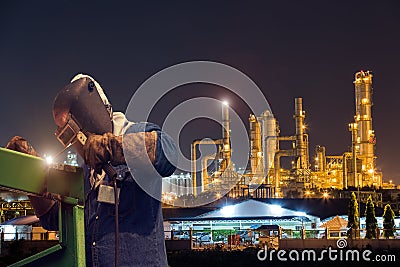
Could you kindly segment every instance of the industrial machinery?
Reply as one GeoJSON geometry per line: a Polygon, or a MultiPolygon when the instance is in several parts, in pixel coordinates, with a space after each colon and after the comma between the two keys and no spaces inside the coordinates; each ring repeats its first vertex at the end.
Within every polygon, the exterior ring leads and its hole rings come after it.
{"type": "Polygon", "coordinates": [[[296,196],[306,188],[310,187],[310,182],[311,176],[309,159],[308,138],[308,134],[306,133],[305,116],[305,112],[303,109],[302,98],[295,98],[295,113],[293,117],[295,120],[295,134],[291,136],[279,136],[277,139],[277,150],[275,154],[273,170],[274,168],[275,192],[276,190],[275,197],[281,197],[289,194],[293,194],[296,196]],[[283,157],[293,157],[292,166],[289,176],[285,180],[281,179],[281,171],[280,158],[283,157]],[[292,141],[292,148],[286,150],[280,149],[280,141],[292,141]],[[283,188],[285,192],[281,192],[283,188]]]}
{"type": "Polygon", "coordinates": [[[227,188],[229,188],[232,181],[237,181],[236,177],[230,177],[233,172],[232,168],[231,159],[230,125],[229,112],[229,106],[227,102],[223,102],[222,107],[222,139],[214,140],[209,139],[201,140],[195,140],[192,144],[191,148],[192,164],[192,177],[194,190],[192,194],[196,195],[205,191],[212,191],[216,193],[221,192],[226,192],[227,188]],[[210,145],[217,146],[217,152],[203,157],[201,169],[201,180],[197,183],[197,155],[196,148],[200,145],[210,145]],[[210,160],[218,162],[217,167],[210,177],[207,171],[208,160],[210,160]],[[199,193],[196,187],[200,188],[199,193]]]}
{"type": "Polygon", "coordinates": [[[249,190],[249,195],[255,197],[283,197],[289,195],[301,195],[305,188],[310,187],[311,175],[308,147],[308,134],[306,133],[305,118],[305,112],[302,105],[302,98],[295,98],[295,113],[293,117],[295,119],[296,131],[294,135],[288,136],[279,136],[279,130],[276,120],[270,112],[266,111],[258,117],[252,114],[249,119],[250,125],[250,142],[251,146],[250,159],[250,167],[245,175],[252,177],[251,181],[255,185],[253,190],[249,190]],[[281,168],[281,157],[288,157],[292,158],[292,167],[289,171],[281,168]],[[281,148],[281,142],[291,142],[291,149],[286,149],[281,148]]]}
{"type": "Polygon", "coordinates": [[[375,166],[376,157],[375,152],[376,139],[372,124],[372,73],[368,71],[360,71],[355,74],[355,111],[354,122],[349,124],[352,140],[351,150],[339,155],[330,155],[326,153],[326,147],[318,145],[315,149],[315,156],[311,165],[309,153],[309,140],[305,121],[306,117],[302,98],[295,98],[294,113],[295,133],[288,136],[281,136],[277,121],[271,112],[267,110],[258,116],[252,113],[249,118],[249,134],[250,146],[249,163],[245,173],[238,173],[233,169],[230,161],[231,155],[229,114],[227,105],[223,107],[223,120],[222,139],[214,140],[207,139],[194,141],[192,145],[192,173],[193,187],[202,185],[200,192],[194,191],[194,195],[206,191],[211,185],[215,189],[216,181],[237,181],[236,185],[230,190],[228,197],[259,197],[263,198],[300,197],[311,197],[317,192],[321,197],[329,190],[337,190],[368,187],[377,188],[382,186],[382,173],[377,170],[375,166]],[[201,172],[196,171],[196,147],[203,144],[213,145],[217,146],[217,152],[203,157],[201,172]],[[216,163],[215,171],[210,175],[207,169],[209,159],[216,163]],[[285,157],[291,161],[290,169],[280,162],[285,157]],[[290,142],[290,146],[281,143],[290,142]],[[201,181],[197,180],[200,173],[201,181]]]}
{"type": "MultiPolygon", "coordinates": [[[[375,169],[375,146],[376,142],[375,133],[372,126],[372,73],[368,71],[361,71],[356,73],[354,82],[355,90],[355,110],[354,123],[349,124],[349,129],[352,135],[351,151],[347,151],[340,155],[327,155],[325,146],[317,146],[315,150],[314,166],[310,164],[309,155],[308,136],[304,122],[305,118],[301,98],[295,98],[295,134],[290,136],[279,136],[279,130],[276,131],[276,136],[270,139],[276,143],[275,148],[268,146],[270,152],[274,153],[274,162],[265,169],[265,174],[269,178],[265,181],[274,188],[274,197],[311,197],[311,190],[318,191],[329,189],[339,189],[370,187],[375,188],[382,186],[382,173],[375,169]],[[291,169],[281,169],[281,157],[289,157],[293,159],[291,169]],[[281,149],[279,144],[284,141],[292,142],[292,149],[281,149]]],[[[270,134],[266,134],[263,128],[260,134],[265,143],[270,134]]],[[[251,135],[251,139],[259,140],[251,135]]],[[[264,151],[264,155],[268,155],[268,152],[264,151]]],[[[262,116],[257,118],[261,121],[262,116]]]]}
{"type": "Polygon", "coordinates": [[[2,148],[0,148],[0,188],[30,195],[41,196],[45,196],[60,201],[59,220],[59,243],[56,245],[12,265],[13,266],[85,266],[85,245],[84,222],[84,206],[83,171],[80,167],[58,164],[48,165],[40,158],[2,148]]]}

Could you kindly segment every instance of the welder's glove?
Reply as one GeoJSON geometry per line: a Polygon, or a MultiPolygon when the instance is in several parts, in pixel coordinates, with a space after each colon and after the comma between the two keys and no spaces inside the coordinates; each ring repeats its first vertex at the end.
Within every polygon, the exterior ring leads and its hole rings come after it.
{"type": "MultiPolygon", "coordinates": [[[[35,150],[29,143],[27,140],[19,136],[14,136],[8,143],[5,148],[16,151],[20,152],[34,156],[39,157],[38,153],[35,150]]],[[[38,217],[40,217],[48,212],[55,203],[55,201],[50,199],[42,198],[44,197],[32,196],[28,196],[37,216],[38,217]]]]}
{"type": "Polygon", "coordinates": [[[34,156],[38,157],[39,156],[37,152],[35,150],[27,141],[27,140],[19,136],[14,136],[8,143],[5,148],[8,149],[20,152],[34,156]]]}
{"type": "Polygon", "coordinates": [[[88,137],[83,148],[84,152],[84,159],[85,163],[96,171],[96,173],[101,173],[102,167],[104,165],[111,161],[111,154],[115,158],[119,157],[123,161],[122,142],[122,137],[114,135],[110,133],[106,133],[102,135],[91,134],[88,137]]]}
{"type": "MultiPolygon", "coordinates": [[[[84,150],[84,159],[85,163],[94,169],[97,173],[101,173],[102,167],[105,164],[110,163],[114,166],[126,164],[122,143],[122,136],[116,136],[110,133],[106,133],[102,135],[89,135],[83,148],[84,150]]],[[[145,132],[125,134],[124,137],[125,147],[128,147],[129,156],[134,158],[140,161],[140,160],[148,157],[151,163],[154,163],[155,159],[155,152],[157,137],[157,133],[155,132],[145,132]]]]}

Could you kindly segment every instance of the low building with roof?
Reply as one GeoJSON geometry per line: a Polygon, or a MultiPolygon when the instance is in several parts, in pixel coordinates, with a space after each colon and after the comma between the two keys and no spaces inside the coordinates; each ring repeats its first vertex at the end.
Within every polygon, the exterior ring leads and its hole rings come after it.
{"type": "Polygon", "coordinates": [[[180,212],[164,212],[164,219],[171,229],[182,230],[186,230],[190,229],[197,230],[237,230],[255,229],[263,225],[277,225],[283,228],[296,230],[317,228],[315,227],[320,224],[320,218],[302,211],[285,208],[277,204],[267,203],[253,199],[249,199],[238,203],[227,205],[217,208],[208,210],[203,208],[204,213],[196,214],[197,209],[191,208],[190,210],[182,208],[180,212]],[[191,212],[196,215],[190,216],[191,212]],[[187,216],[178,216],[183,214],[187,216]]]}

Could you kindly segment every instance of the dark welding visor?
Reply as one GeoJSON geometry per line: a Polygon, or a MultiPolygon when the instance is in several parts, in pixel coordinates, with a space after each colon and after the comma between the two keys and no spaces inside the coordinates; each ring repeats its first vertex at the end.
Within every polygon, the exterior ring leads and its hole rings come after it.
{"type": "Polygon", "coordinates": [[[58,93],[54,101],[53,108],[53,115],[55,122],[59,128],[56,133],[58,139],[65,145],[70,144],[80,131],[86,134],[103,134],[107,132],[112,132],[113,128],[111,115],[101,98],[95,84],[90,78],[85,77],[77,80],[69,84],[58,93]]]}

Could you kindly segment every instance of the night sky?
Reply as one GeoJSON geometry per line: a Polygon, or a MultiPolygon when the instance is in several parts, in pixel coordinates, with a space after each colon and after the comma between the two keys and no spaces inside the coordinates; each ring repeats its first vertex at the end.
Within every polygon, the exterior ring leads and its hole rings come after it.
{"type": "MultiPolygon", "coordinates": [[[[116,110],[125,110],[131,96],[143,82],[158,71],[178,63],[195,60],[210,60],[230,65],[245,73],[262,89],[279,123],[282,135],[294,134],[294,98],[302,96],[310,142],[310,155],[314,154],[315,145],[326,145],[327,155],[340,155],[349,149],[351,138],[347,124],[352,121],[355,112],[353,83],[355,71],[370,70],[374,72],[373,125],[377,139],[377,168],[383,171],[384,179],[400,183],[400,143],[398,139],[400,130],[398,102],[400,98],[398,75],[400,56],[400,5],[398,1],[272,1],[232,3],[211,1],[153,2],[145,1],[136,4],[118,1],[48,1],[8,1],[0,3],[0,70],[2,102],[0,106],[0,144],[5,145],[12,136],[17,134],[26,137],[40,153],[54,154],[62,148],[53,135],[55,127],[51,112],[53,100],[58,91],[66,85],[75,74],[82,72],[92,74],[102,85],[116,110]]],[[[247,121],[249,112],[245,105],[221,88],[205,84],[182,86],[161,101],[150,119],[160,125],[170,109],[181,101],[200,96],[229,99],[232,107],[247,121]]],[[[179,141],[185,154],[189,155],[191,139],[207,137],[220,138],[220,128],[214,123],[199,120],[186,126],[179,141]]]]}

